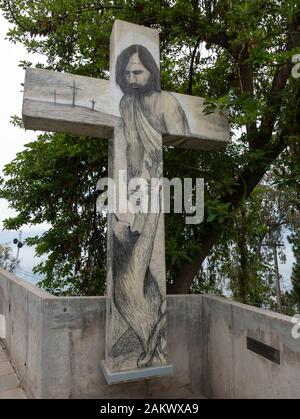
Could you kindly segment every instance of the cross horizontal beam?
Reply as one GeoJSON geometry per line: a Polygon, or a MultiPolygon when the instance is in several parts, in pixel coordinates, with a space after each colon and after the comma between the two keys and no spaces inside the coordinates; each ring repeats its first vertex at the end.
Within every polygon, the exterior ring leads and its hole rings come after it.
{"type": "MultiPolygon", "coordinates": [[[[119,108],[119,98],[115,94],[115,83],[111,81],[39,69],[30,68],[26,70],[23,107],[23,118],[25,129],[59,132],[67,132],[72,134],[100,138],[111,138],[115,127],[121,123],[119,108]],[[74,83],[81,86],[81,90],[77,91],[75,106],[73,106],[73,97],[70,87],[74,83]],[[53,90],[57,93],[55,101],[53,95],[53,90]]],[[[163,133],[163,144],[177,147],[207,150],[215,150],[223,148],[229,141],[228,119],[218,111],[208,115],[204,114],[204,98],[174,93],[172,95],[180,104],[187,116],[190,129],[190,134],[182,134],[172,129],[172,116],[171,114],[167,132],[163,133]]]]}

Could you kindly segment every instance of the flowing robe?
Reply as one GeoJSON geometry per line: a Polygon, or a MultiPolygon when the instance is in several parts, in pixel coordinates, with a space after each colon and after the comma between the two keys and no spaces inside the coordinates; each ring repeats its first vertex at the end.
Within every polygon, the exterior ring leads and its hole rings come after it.
{"type": "MultiPolygon", "coordinates": [[[[149,214],[137,213],[131,226],[119,220],[114,229],[114,260],[113,264],[114,290],[114,302],[120,314],[138,338],[142,348],[138,358],[137,365],[139,367],[162,364],[166,362],[165,352],[166,348],[165,336],[166,304],[159,287],[158,281],[152,273],[150,263],[160,214],[149,214]]],[[[184,135],[189,132],[188,123],[184,112],[177,100],[172,94],[165,92],[153,92],[145,95],[136,91],[132,94],[125,94],[122,98],[120,104],[120,111],[124,126],[124,133],[127,144],[127,169],[128,181],[133,178],[143,178],[149,183],[152,176],[162,178],[162,136],[169,132],[173,134],[184,135]]],[[[160,201],[160,196],[156,197],[160,201]]]]}
{"type": "MultiPolygon", "coordinates": [[[[124,124],[124,128],[127,145],[128,178],[141,177],[145,179],[149,179],[149,174],[147,170],[147,164],[152,165],[153,155],[162,160],[162,135],[171,132],[176,135],[187,135],[189,131],[188,121],[184,112],[180,105],[174,96],[170,93],[162,91],[163,92],[154,92],[148,95],[136,94],[131,95],[127,94],[122,97],[120,104],[120,111],[124,124]]],[[[156,177],[160,177],[163,173],[158,173],[156,177]]]]}

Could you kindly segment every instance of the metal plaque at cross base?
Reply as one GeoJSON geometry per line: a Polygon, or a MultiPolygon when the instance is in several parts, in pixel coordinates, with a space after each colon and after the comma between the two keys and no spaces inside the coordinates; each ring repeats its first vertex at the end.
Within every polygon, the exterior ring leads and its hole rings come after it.
{"type": "MultiPolygon", "coordinates": [[[[153,179],[161,179],[163,174],[163,162],[162,151],[163,145],[204,150],[218,150],[229,142],[228,120],[217,111],[207,116],[204,112],[204,99],[196,97],[162,91],[160,85],[159,36],[156,30],[117,20],[114,24],[110,46],[110,81],[37,69],[28,69],[26,74],[23,109],[24,128],[49,131],[62,132],[108,139],[109,167],[109,176],[119,188],[121,183],[125,184],[129,195],[138,201],[138,187],[130,190],[129,186],[136,179],[142,179],[147,188],[153,179]]],[[[162,205],[161,192],[159,188],[157,194],[150,194],[146,208],[131,212],[127,206],[120,211],[121,201],[108,215],[108,258],[105,360],[100,363],[108,384],[172,374],[173,369],[168,360],[166,313],[166,282],[164,216],[161,209],[162,205]],[[157,211],[149,211],[150,206],[157,211]]]]}

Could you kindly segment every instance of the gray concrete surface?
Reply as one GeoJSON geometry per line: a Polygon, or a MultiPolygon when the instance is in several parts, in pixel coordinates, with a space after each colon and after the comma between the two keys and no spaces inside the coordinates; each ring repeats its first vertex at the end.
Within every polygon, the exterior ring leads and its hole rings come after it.
{"type": "Polygon", "coordinates": [[[1,270],[0,274],[0,314],[4,314],[6,319],[7,337],[4,341],[24,389],[30,398],[196,398],[203,396],[217,398],[300,398],[300,339],[293,339],[291,332],[293,325],[289,317],[206,295],[184,295],[168,297],[168,335],[170,363],[174,365],[174,376],[108,386],[99,367],[100,361],[104,359],[105,331],[105,297],[57,298],[1,270]],[[247,335],[279,350],[281,361],[278,365],[248,350],[246,344],[247,335]]]}
{"type": "Polygon", "coordinates": [[[293,324],[290,317],[249,306],[228,301],[213,297],[203,297],[203,328],[205,347],[204,345],[202,387],[203,392],[211,397],[240,398],[300,398],[300,339],[293,339],[292,334],[293,324]],[[280,351],[280,366],[259,355],[248,350],[246,345],[247,335],[280,351]]]}
{"type": "Polygon", "coordinates": [[[201,311],[198,306],[202,299],[174,297],[168,301],[169,342],[171,347],[170,356],[170,363],[174,365],[175,372],[173,376],[108,386],[99,366],[104,357],[105,343],[105,297],[57,298],[17,278],[1,269],[0,274],[0,307],[6,319],[7,337],[4,342],[12,358],[22,385],[29,398],[121,398],[201,397],[201,358],[198,351],[191,351],[187,348],[200,348],[201,324],[201,311]]]}
{"type": "Polygon", "coordinates": [[[0,399],[25,399],[27,398],[25,394],[20,386],[20,383],[13,368],[11,362],[10,364],[9,358],[4,348],[0,342],[0,399]]]}

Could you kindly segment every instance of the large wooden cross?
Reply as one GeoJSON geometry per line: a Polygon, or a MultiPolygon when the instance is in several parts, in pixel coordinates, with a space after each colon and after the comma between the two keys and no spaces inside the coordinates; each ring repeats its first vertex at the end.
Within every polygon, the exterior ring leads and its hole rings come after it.
{"type": "MultiPolygon", "coordinates": [[[[109,176],[118,183],[120,173],[126,173],[126,185],[135,178],[143,178],[148,184],[153,177],[162,178],[162,144],[204,150],[214,150],[225,146],[229,140],[228,120],[217,112],[209,115],[203,114],[204,98],[160,91],[160,79],[159,36],[156,30],[117,20],[112,31],[110,49],[110,81],[38,69],[27,69],[26,74],[23,109],[24,128],[39,130],[62,132],[109,139],[109,176]]],[[[161,210],[156,212],[139,211],[135,213],[117,211],[108,215],[108,254],[106,351],[102,369],[109,383],[168,374],[173,370],[168,361],[166,338],[166,300],[164,218],[161,210]]],[[[156,200],[157,208],[161,208],[161,199],[159,191],[155,196],[150,198],[149,206],[156,200]]]]}

